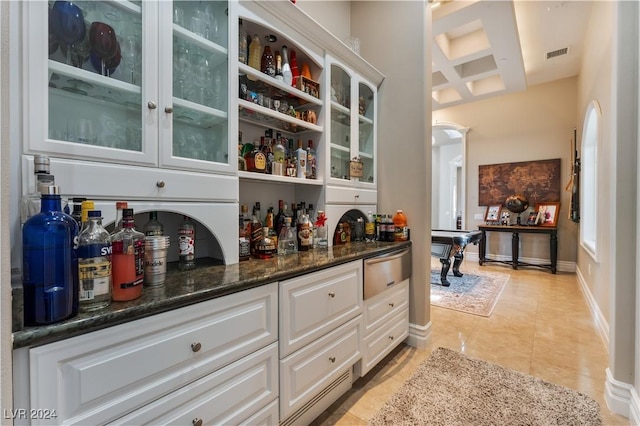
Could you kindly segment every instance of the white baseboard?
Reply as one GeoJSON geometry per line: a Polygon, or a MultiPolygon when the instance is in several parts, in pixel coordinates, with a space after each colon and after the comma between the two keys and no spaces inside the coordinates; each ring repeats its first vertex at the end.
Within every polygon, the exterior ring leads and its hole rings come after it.
{"type": "Polygon", "coordinates": [[[640,425],[640,397],[636,391],[636,389],[632,387],[631,394],[631,401],[629,409],[629,414],[628,416],[630,425],[640,425]]]}
{"type": "MultiPolygon", "coordinates": [[[[574,273],[576,270],[576,263],[568,261],[557,261],[557,270],[560,272],[567,272],[574,273]]],[[[518,259],[522,262],[533,264],[548,264],[550,260],[545,259],[525,257],[521,257],[518,259]]],[[[503,262],[511,262],[512,260],[511,255],[491,255],[486,257],[489,259],[496,260],[503,262]]],[[[469,252],[464,255],[465,260],[475,261],[479,261],[479,252],[469,252]]]]}
{"type": "MultiPolygon", "coordinates": [[[[614,413],[630,418],[632,403],[637,407],[637,393],[636,395],[635,402],[632,401],[632,395],[635,391],[632,385],[616,380],[611,373],[610,369],[608,367],[606,370],[605,393],[605,400],[609,409],[614,413]]],[[[638,423],[630,423],[634,425],[638,423]]]]}
{"type": "Polygon", "coordinates": [[[411,323],[409,325],[409,336],[405,339],[405,343],[411,346],[418,348],[426,348],[431,335],[431,320],[427,325],[421,326],[411,323]]]}
{"type": "Polygon", "coordinates": [[[600,309],[587,284],[583,274],[579,268],[576,268],[576,273],[579,285],[582,292],[587,303],[597,332],[602,339],[606,349],[609,353],[609,325],[607,320],[600,309]]]}

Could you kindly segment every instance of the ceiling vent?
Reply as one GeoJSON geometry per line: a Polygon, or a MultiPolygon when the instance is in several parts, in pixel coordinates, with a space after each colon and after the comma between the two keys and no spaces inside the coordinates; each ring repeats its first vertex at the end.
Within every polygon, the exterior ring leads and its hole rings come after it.
{"type": "Polygon", "coordinates": [[[564,47],[566,48],[563,48],[552,51],[546,53],[546,58],[547,60],[561,56],[568,54],[569,50],[569,47],[564,47]]]}

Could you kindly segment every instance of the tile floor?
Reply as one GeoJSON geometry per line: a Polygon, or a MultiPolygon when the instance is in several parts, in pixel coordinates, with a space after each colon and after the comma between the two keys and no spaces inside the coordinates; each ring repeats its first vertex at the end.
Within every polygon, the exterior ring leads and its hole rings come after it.
{"type": "Polygon", "coordinates": [[[515,271],[505,265],[486,265],[481,267],[475,262],[466,260],[460,271],[482,270],[508,273],[510,277],[491,316],[488,318],[431,306],[432,335],[426,349],[418,349],[402,344],[364,377],[358,379],[350,390],[312,423],[316,426],[335,425],[364,425],[436,347],[445,347],[459,351],[473,357],[536,376],[548,381],[571,388],[591,396],[600,404],[604,425],[629,425],[628,419],[609,412],[604,399],[605,370],[608,364],[607,350],[595,329],[585,300],[575,274],[565,273],[551,274],[545,271],[532,268],[515,271]]]}

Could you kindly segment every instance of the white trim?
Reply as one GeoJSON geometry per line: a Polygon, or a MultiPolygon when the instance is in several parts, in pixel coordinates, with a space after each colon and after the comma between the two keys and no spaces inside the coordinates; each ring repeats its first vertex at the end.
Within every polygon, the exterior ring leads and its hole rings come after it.
{"type": "Polygon", "coordinates": [[[614,378],[609,368],[606,369],[605,394],[605,400],[609,409],[615,413],[623,416],[628,417],[631,412],[632,393],[634,392],[633,385],[619,381],[614,378]]]}
{"type": "Polygon", "coordinates": [[[607,319],[602,312],[585,279],[579,267],[576,270],[579,285],[589,308],[594,325],[603,342],[608,353],[609,350],[609,325],[607,319]]]}
{"type": "MultiPolygon", "coordinates": [[[[557,261],[556,269],[560,272],[576,273],[576,263],[571,261],[557,261]]],[[[533,264],[549,264],[549,259],[525,257],[518,257],[521,262],[533,264]]],[[[497,260],[504,262],[511,262],[512,258],[510,254],[508,255],[487,255],[486,259],[497,260]]],[[[479,260],[479,252],[469,252],[464,255],[464,260],[475,261],[479,260]]],[[[526,268],[524,265],[520,268],[526,268]]],[[[508,265],[503,265],[508,267],[508,265]]]]}
{"type": "Polygon", "coordinates": [[[631,388],[631,398],[628,417],[630,425],[640,425],[640,397],[637,392],[635,388],[631,388]]]}
{"type": "Polygon", "coordinates": [[[430,320],[429,323],[423,326],[418,325],[411,323],[409,325],[409,336],[405,339],[405,343],[411,346],[422,349],[427,347],[429,341],[431,336],[431,326],[432,324],[430,320]]]}
{"type": "Polygon", "coordinates": [[[582,140],[580,145],[581,159],[581,172],[584,180],[585,171],[592,168],[593,181],[580,182],[580,212],[581,224],[579,232],[579,241],[580,245],[589,256],[597,263],[599,257],[598,242],[603,239],[599,236],[601,228],[599,225],[599,209],[598,172],[599,165],[598,156],[602,141],[602,113],[600,105],[597,100],[592,100],[588,105],[584,114],[584,122],[582,132],[582,140]],[[594,211],[585,211],[585,200],[589,200],[593,203],[594,211]],[[593,231],[593,234],[589,234],[587,239],[584,233],[593,231]],[[594,217],[590,218],[592,212],[594,217]]]}

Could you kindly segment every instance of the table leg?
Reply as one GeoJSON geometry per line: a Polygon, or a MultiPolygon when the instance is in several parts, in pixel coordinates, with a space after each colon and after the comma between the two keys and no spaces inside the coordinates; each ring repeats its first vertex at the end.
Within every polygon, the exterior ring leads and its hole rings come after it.
{"type": "Polygon", "coordinates": [[[450,259],[448,258],[441,258],[440,261],[442,263],[441,276],[441,285],[444,286],[450,286],[450,284],[446,278],[450,268],[450,259]]]}
{"type": "Polygon", "coordinates": [[[482,266],[486,258],[486,232],[485,230],[481,230],[481,237],[479,243],[479,264],[482,266]]]}
{"type": "Polygon", "coordinates": [[[514,269],[518,269],[519,249],[519,235],[517,232],[513,232],[512,237],[512,268],[514,269]]]}
{"type": "Polygon", "coordinates": [[[453,269],[452,267],[453,275],[457,277],[461,277],[464,275],[458,271],[461,264],[463,261],[464,257],[462,252],[459,253],[456,253],[454,256],[453,269]]]}
{"type": "Polygon", "coordinates": [[[557,261],[557,235],[555,232],[550,234],[550,252],[551,268],[551,272],[556,275],[557,261]]]}

